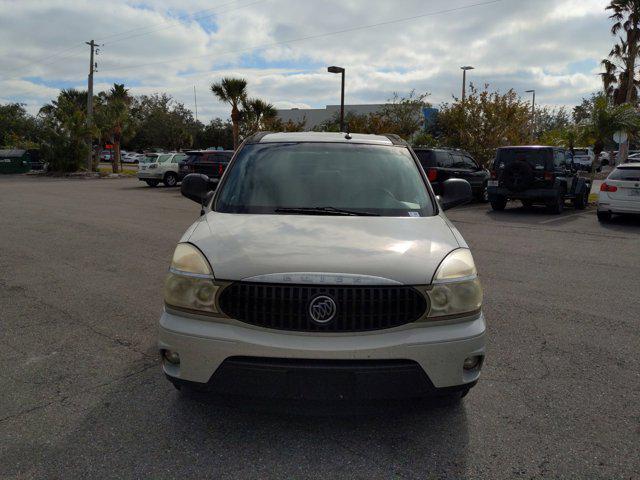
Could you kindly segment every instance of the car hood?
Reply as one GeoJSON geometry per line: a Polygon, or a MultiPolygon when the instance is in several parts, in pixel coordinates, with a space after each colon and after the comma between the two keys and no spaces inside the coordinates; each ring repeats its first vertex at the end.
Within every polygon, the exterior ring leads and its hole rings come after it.
{"type": "Polygon", "coordinates": [[[229,214],[210,212],[193,225],[181,239],[193,243],[206,255],[212,266],[216,280],[255,280],[277,283],[339,283],[345,280],[373,284],[395,283],[419,285],[429,284],[439,264],[450,251],[466,245],[459,234],[443,216],[417,218],[325,216],[229,214]],[[289,273],[345,274],[326,278],[321,275],[276,275],[289,273]]]}

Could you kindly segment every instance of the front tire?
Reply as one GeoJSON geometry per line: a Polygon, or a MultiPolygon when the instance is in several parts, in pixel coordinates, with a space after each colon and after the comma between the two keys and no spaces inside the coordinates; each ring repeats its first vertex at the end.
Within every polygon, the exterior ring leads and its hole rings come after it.
{"type": "Polygon", "coordinates": [[[157,187],[158,183],[159,185],[159,180],[145,180],[145,181],[149,187],[157,187]]]}
{"type": "Polygon", "coordinates": [[[486,203],[489,201],[489,197],[488,190],[486,182],[482,187],[481,191],[478,193],[477,198],[478,202],[482,203],[486,203]]]}
{"type": "Polygon", "coordinates": [[[597,211],[597,217],[599,222],[603,223],[607,223],[611,221],[612,216],[611,212],[607,211],[597,211]]]}
{"type": "Polygon", "coordinates": [[[507,203],[507,199],[506,198],[502,196],[498,196],[491,200],[491,206],[494,211],[503,211],[505,208],[507,203]]]}
{"type": "Polygon", "coordinates": [[[178,179],[174,172],[168,172],[165,176],[163,182],[166,187],[173,187],[177,185],[178,181],[178,179]]]}

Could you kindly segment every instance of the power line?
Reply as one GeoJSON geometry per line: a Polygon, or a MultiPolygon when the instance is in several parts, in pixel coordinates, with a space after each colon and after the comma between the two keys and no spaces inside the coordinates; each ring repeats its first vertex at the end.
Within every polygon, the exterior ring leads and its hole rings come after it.
{"type": "MultiPolygon", "coordinates": [[[[151,26],[141,27],[102,38],[101,40],[104,41],[110,38],[119,36],[139,30],[153,29],[132,35],[127,36],[106,42],[105,45],[111,45],[115,43],[145,35],[158,31],[173,28],[176,26],[183,25],[182,20],[203,20],[221,14],[227,13],[238,10],[263,2],[264,0],[256,0],[250,3],[238,6],[239,7],[221,11],[217,10],[210,14],[202,16],[196,16],[190,15],[182,17],[179,21],[159,23],[151,26]],[[160,26],[162,28],[154,28],[160,26]]],[[[218,6],[216,9],[231,5],[237,3],[241,0],[235,0],[218,6]]],[[[214,8],[211,8],[197,12],[200,13],[211,10],[214,8]]]]}
{"type": "MultiPolygon", "coordinates": [[[[237,3],[243,0],[234,0],[224,4],[190,13],[177,18],[175,21],[167,21],[141,27],[125,30],[121,32],[102,37],[101,41],[143,30],[153,29],[152,30],[127,37],[116,39],[108,43],[111,44],[131,38],[137,37],[152,33],[161,29],[155,29],[154,28],[162,25],[166,25],[162,29],[174,27],[181,24],[182,20],[202,20],[217,15],[221,13],[225,13],[247,7],[266,0],[257,0],[249,4],[243,5],[235,9],[226,10],[221,12],[217,9],[237,3]],[[217,10],[211,14],[200,16],[201,13],[209,12],[215,9],[217,10]]],[[[84,46],[85,42],[80,42],[69,47],[35,60],[23,65],[6,71],[5,74],[23,70],[33,65],[38,64],[45,66],[67,58],[78,57],[85,54],[80,52],[76,52],[56,58],[66,53],[84,46]]],[[[4,78],[5,81],[15,79],[24,75],[20,75],[4,78]]]]}
{"type": "Polygon", "coordinates": [[[179,61],[196,59],[233,54],[262,49],[293,43],[336,35],[388,25],[410,21],[421,18],[446,14],[477,7],[486,6],[503,2],[505,0],[490,0],[486,1],[427,13],[359,26],[312,35],[286,40],[248,47],[241,49],[226,51],[213,54],[208,54],[190,57],[180,57],[156,62],[152,62],[130,66],[119,67],[103,69],[102,71],[106,72],[128,70],[132,70],[148,66],[160,65],[179,61]]]}

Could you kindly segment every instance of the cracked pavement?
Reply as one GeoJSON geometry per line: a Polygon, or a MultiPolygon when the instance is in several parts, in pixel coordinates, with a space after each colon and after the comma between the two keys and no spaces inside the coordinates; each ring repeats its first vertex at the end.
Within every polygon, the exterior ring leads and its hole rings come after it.
{"type": "Polygon", "coordinates": [[[543,478],[640,479],[640,371],[637,360],[640,349],[640,220],[622,218],[607,226],[598,225],[594,210],[554,217],[541,210],[526,211],[515,205],[498,214],[481,204],[452,210],[449,215],[472,248],[483,281],[490,345],[481,381],[458,408],[403,403],[382,405],[293,405],[254,401],[231,402],[213,398],[182,398],[162,376],[155,347],[157,320],[161,310],[163,280],[175,243],[198,214],[198,206],[180,196],[178,189],[150,188],[134,179],[76,180],[6,176],[0,177],[0,407],[0,478],[405,478],[410,479],[543,478]]]}

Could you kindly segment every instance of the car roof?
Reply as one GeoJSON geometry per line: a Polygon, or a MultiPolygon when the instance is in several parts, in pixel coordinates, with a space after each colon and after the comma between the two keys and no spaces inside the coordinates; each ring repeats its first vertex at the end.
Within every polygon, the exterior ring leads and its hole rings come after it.
{"type": "Polygon", "coordinates": [[[509,146],[501,147],[497,148],[500,150],[511,149],[565,149],[562,147],[553,146],[537,145],[523,145],[519,146],[509,146]]]}
{"type": "Polygon", "coordinates": [[[366,134],[350,133],[352,134],[329,132],[293,132],[265,133],[263,132],[248,139],[246,143],[277,143],[302,142],[344,143],[345,144],[349,143],[377,145],[385,145],[390,146],[395,144],[393,140],[402,141],[399,139],[393,139],[389,136],[366,134]]]}

